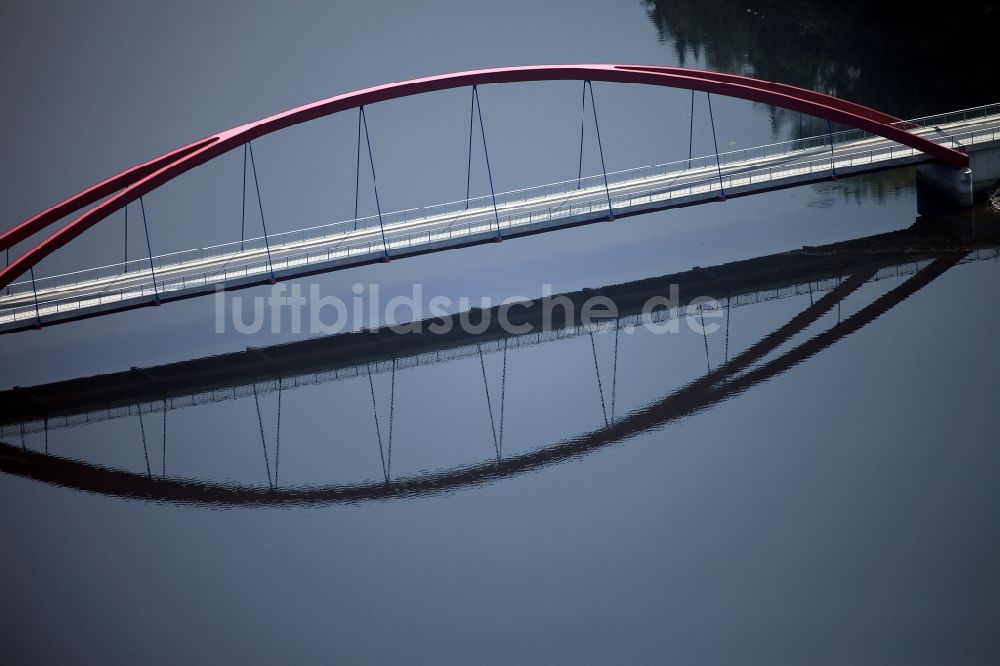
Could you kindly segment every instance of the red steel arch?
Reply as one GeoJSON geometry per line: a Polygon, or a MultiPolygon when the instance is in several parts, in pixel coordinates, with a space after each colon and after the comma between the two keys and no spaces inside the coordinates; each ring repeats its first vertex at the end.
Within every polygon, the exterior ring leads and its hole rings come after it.
{"type": "Polygon", "coordinates": [[[0,288],[6,286],[47,256],[122,207],[191,169],[250,141],[290,126],[373,103],[441,90],[484,84],[562,80],[595,81],[652,85],[706,92],[763,103],[808,114],[872,133],[923,152],[955,168],[968,167],[968,155],[913,134],[900,127],[900,119],[864,106],[811,90],[737,75],[674,67],[604,64],[574,64],[507,67],[459,72],[380,85],[339,95],[302,106],[218,133],[126,170],[91,187],[36,215],[0,235],[0,251],[40,231],[62,218],[107,197],[104,201],[70,221],[12,262],[0,272],[0,288]]]}

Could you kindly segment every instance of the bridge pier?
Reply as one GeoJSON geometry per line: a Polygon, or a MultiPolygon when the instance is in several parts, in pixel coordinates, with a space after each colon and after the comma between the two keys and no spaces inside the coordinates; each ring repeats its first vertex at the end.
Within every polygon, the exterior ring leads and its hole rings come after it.
{"type": "Polygon", "coordinates": [[[1000,183],[1000,144],[994,140],[983,144],[964,147],[970,158],[970,166],[961,170],[939,163],[924,164],[917,167],[918,205],[921,199],[925,199],[926,204],[932,206],[935,199],[942,199],[953,206],[967,207],[973,205],[976,199],[984,196],[1000,183]]]}

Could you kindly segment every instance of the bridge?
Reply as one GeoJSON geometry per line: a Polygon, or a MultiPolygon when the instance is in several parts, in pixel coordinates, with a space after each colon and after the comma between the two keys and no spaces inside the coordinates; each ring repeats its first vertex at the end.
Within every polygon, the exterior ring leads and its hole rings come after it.
{"type": "Polygon", "coordinates": [[[333,97],[203,139],[116,175],[0,234],[0,249],[7,250],[73,213],[89,208],[9,263],[0,273],[0,333],[23,330],[254,285],[537,234],[602,221],[900,167],[921,165],[921,176],[962,203],[1000,179],[1000,160],[993,151],[1000,146],[1000,104],[905,121],[857,104],[812,91],[746,77],[679,68],[624,65],[563,65],[477,70],[379,86],[333,97]],[[588,176],[581,174],[588,101],[603,168],[604,158],[592,81],[665,86],[690,90],[705,93],[714,136],[711,95],[720,94],[779,106],[827,120],[829,131],[823,135],[730,152],[715,153],[667,163],[588,176]],[[251,141],[289,126],[351,109],[358,109],[356,192],[361,179],[362,137],[367,148],[378,214],[268,236],[251,141]],[[381,101],[465,86],[471,87],[467,197],[461,201],[382,213],[364,106],[381,101]],[[579,170],[576,179],[508,192],[495,192],[478,89],[480,85],[544,80],[577,80],[583,83],[579,170]],[[250,170],[265,234],[224,244],[153,255],[142,196],[195,167],[241,146],[244,152],[244,203],[250,170]],[[35,276],[37,263],[116,211],[137,200],[140,206],[149,253],[146,258],[57,275],[35,276]],[[468,197],[474,133],[481,136],[490,184],[490,196],[468,197]],[[833,132],[833,122],[853,128],[833,132]]]}
{"type": "MultiPolygon", "coordinates": [[[[855,332],[950,269],[964,263],[1000,259],[1000,248],[994,238],[961,243],[942,238],[917,225],[909,230],[606,287],[599,292],[616,303],[618,317],[588,324],[572,315],[548,330],[537,325],[538,306],[515,309],[529,329],[513,335],[496,326],[475,334],[453,327],[454,334],[395,334],[391,329],[350,333],[181,362],[0,392],[0,471],[48,483],[121,497],[224,506],[249,505],[291,505],[365,501],[435,493],[496,480],[567,460],[661,426],[735,396],[777,376],[855,332]],[[317,487],[279,487],[278,480],[282,392],[291,401],[294,389],[352,378],[401,372],[421,365],[445,363],[479,356],[486,402],[500,406],[490,413],[496,456],[481,463],[407,477],[391,474],[392,436],[384,443],[373,387],[372,398],[383,476],[379,481],[317,487]],[[714,295],[725,305],[727,333],[730,309],[778,298],[799,298],[805,305],[797,315],[743,350],[730,352],[727,334],[725,358],[700,377],[622,415],[615,414],[614,387],[618,380],[618,331],[627,326],[678,315],[667,308],[645,313],[640,305],[653,295],[665,295],[670,284],[680,285],[682,306],[695,295],[714,295]],[[505,381],[507,355],[521,348],[602,333],[615,334],[615,361],[602,383],[596,347],[593,352],[595,391],[607,407],[604,426],[558,443],[511,454],[503,453],[503,388],[494,385],[492,396],[483,356],[502,355],[505,381]],[[220,483],[167,476],[167,413],[232,399],[255,403],[267,485],[220,483]],[[79,460],[80,450],[68,458],[48,451],[48,432],[111,419],[137,420],[146,472],[110,468],[79,460]],[[162,472],[154,475],[144,421],[162,421],[162,472]],[[840,303],[851,294],[863,295],[866,283],[889,280],[890,289],[874,288],[871,302],[840,318],[840,303]],[[259,399],[266,393],[278,394],[277,428],[269,445],[259,399]],[[838,313],[830,327],[775,355],[827,313],[838,313]]],[[[587,291],[563,295],[574,301],[595,295],[587,291]]]]}

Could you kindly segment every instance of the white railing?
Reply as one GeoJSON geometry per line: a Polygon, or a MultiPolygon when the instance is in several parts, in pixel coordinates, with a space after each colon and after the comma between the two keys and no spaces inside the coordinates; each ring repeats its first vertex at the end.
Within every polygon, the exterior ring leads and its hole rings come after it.
{"type": "Polygon", "coordinates": [[[910,130],[915,127],[934,127],[968,121],[1000,114],[1000,102],[981,106],[901,121],[892,125],[910,130]]]}

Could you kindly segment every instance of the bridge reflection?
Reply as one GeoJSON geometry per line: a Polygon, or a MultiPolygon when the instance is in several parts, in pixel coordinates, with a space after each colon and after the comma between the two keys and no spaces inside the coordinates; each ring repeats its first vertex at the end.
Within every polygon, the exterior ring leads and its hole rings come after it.
{"type": "MultiPolygon", "coordinates": [[[[785,372],[867,325],[960,262],[999,257],[1000,251],[993,241],[959,243],[928,234],[917,225],[910,230],[625,284],[601,289],[619,307],[619,319],[585,327],[575,317],[561,321],[555,330],[542,331],[532,319],[540,308],[517,308],[532,331],[511,336],[495,325],[476,336],[463,333],[456,325],[450,334],[395,334],[385,330],[341,335],[98,377],[86,378],[0,393],[0,420],[7,443],[0,444],[0,471],[46,483],[123,498],[223,506],[347,503],[427,495],[498,480],[565,461],[659,428],[723,402],[785,372]],[[670,283],[680,284],[682,304],[701,294],[743,304],[789,295],[811,293],[809,305],[787,322],[700,377],[618,418],[604,400],[608,388],[613,397],[617,371],[602,387],[595,349],[594,362],[604,413],[604,426],[539,448],[512,455],[503,455],[503,389],[491,399],[482,353],[504,353],[523,344],[542,344],[574,335],[593,334],[595,328],[635,323],[644,316],[638,308],[652,295],[662,294],[670,283]],[[391,468],[395,375],[400,369],[426,363],[440,363],[476,354],[480,359],[496,457],[479,463],[394,479],[391,468]],[[281,394],[291,387],[368,373],[383,479],[349,484],[283,488],[278,485],[281,394]],[[167,412],[192,403],[191,396],[229,400],[244,394],[254,396],[268,482],[265,486],[166,477],[167,412]],[[146,461],[145,475],[32,450],[24,445],[24,433],[106,418],[119,418],[138,415],[146,461]],[[853,314],[769,360],[772,355],[872,280],[900,275],[900,283],[853,314]],[[150,468],[143,415],[163,411],[163,467],[158,478],[150,468]],[[258,395],[262,388],[278,392],[278,413],[273,458],[269,457],[258,395]],[[392,373],[388,418],[380,418],[371,375],[378,372],[392,373]],[[21,434],[21,446],[10,443],[12,435],[21,434]]],[[[567,294],[573,300],[595,293],[589,291],[567,294]]]]}

